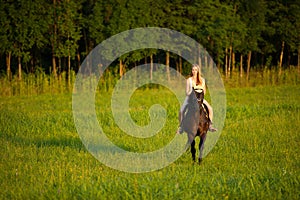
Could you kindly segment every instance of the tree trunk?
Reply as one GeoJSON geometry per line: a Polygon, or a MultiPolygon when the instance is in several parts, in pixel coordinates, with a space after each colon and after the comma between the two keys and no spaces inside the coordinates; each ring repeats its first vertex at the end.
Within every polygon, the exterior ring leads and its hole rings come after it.
{"type": "Polygon", "coordinates": [[[228,66],[228,74],[230,77],[231,71],[231,67],[232,53],[232,45],[230,45],[229,49],[229,53],[228,66]]]}
{"type": "Polygon", "coordinates": [[[200,70],[201,72],[202,70],[202,62],[200,54],[198,57],[198,63],[200,70]]]}
{"type": "Polygon", "coordinates": [[[58,73],[61,74],[63,70],[62,66],[63,66],[62,62],[63,62],[62,58],[59,58],[59,62],[58,73]]]}
{"type": "Polygon", "coordinates": [[[214,61],[212,57],[210,55],[210,68],[212,69],[214,66],[214,61]]]}
{"type": "Polygon", "coordinates": [[[287,46],[287,56],[288,54],[287,59],[286,65],[289,69],[290,68],[291,56],[290,48],[291,47],[287,46]]]}
{"type": "Polygon", "coordinates": [[[151,52],[150,59],[150,80],[152,80],[153,66],[153,55],[151,52]]]}
{"type": "Polygon", "coordinates": [[[52,60],[52,73],[53,73],[55,77],[57,77],[57,73],[56,60],[55,56],[53,53],[52,60]]]}
{"type": "Polygon", "coordinates": [[[35,70],[35,60],[34,62],[35,59],[34,54],[30,60],[30,66],[31,66],[29,71],[31,72],[29,73],[33,73],[35,70]]]}
{"type": "Polygon", "coordinates": [[[251,56],[252,52],[250,51],[248,52],[247,61],[247,76],[246,74],[247,78],[248,79],[249,79],[250,69],[251,60],[251,56]]]}
{"type": "Polygon", "coordinates": [[[225,72],[225,76],[227,79],[228,75],[228,57],[227,53],[228,55],[228,50],[226,46],[225,53],[225,68],[224,66],[225,72]]]}
{"type": "Polygon", "coordinates": [[[282,40],[281,50],[279,64],[279,76],[281,74],[282,64],[283,57],[284,49],[285,42],[283,41],[282,40]]]}
{"type": "Polygon", "coordinates": [[[205,67],[208,67],[208,60],[207,62],[208,52],[206,50],[205,53],[207,55],[204,55],[204,61],[205,67]]]}
{"type": "Polygon", "coordinates": [[[68,58],[68,88],[70,88],[71,84],[71,57],[69,53],[68,58]]]}
{"type": "Polygon", "coordinates": [[[7,73],[7,77],[9,81],[12,79],[11,68],[11,52],[8,52],[6,55],[6,63],[7,73]]]}
{"type": "Polygon", "coordinates": [[[243,56],[241,53],[240,58],[240,77],[244,76],[243,75],[243,56]]]}
{"type": "Polygon", "coordinates": [[[120,77],[122,77],[124,72],[123,71],[123,64],[121,59],[120,58],[119,65],[120,65],[119,68],[119,73],[120,77]]]}
{"type": "Polygon", "coordinates": [[[57,72],[56,61],[55,50],[56,50],[55,46],[57,34],[56,16],[56,0],[53,0],[54,11],[53,16],[54,20],[53,25],[53,40],[51,46],[52,44],[52,65],[53,69],[52,73],[53,73],[56,79],[57,76],[57,72]]]}
{"type": "Polygon", "coordinates": [[[78,49],[77,54],[77,58],[78,68],[79,70],[81,64],[80,61],[81,63],[80,53],[78,49]]]}
{"type": "Polygon", "coordinates": [[[201,48],[199,44],[198,53],[198,64],[199,66],[201,72],[202,70],[202,66],[201,53],[201,48]]]}
{"type": "Polygon", "coordinates": [[[22,71],[21,60],[21,56],[18,56],[18,80],[21,80],[22,78],[22,74],[21,76],[22,71]]]}
{"type": "Polygon", "coordinates": [[[61,58],[58,58],[58,74],[57,72],[58,76],[60,82],[61,80],[61,68],[62,70],[61,65],[61,58]]]}
{"type": "Polygon", "coordinates": [[[180,55],[179,58],[179,73],[182,74],[182,59],[180,55]]]}
{"type": "Polygon", "coordinates": [[[166,68],[167,78],[169,82],[170,80],[170,72],[169,63],[170,59],[169,61],[170,55],[170,54],[167,50],[166,55],[166,68]]]}
{"type": "Polygon", "coordinates": [[[300,75],[300,45],[298,48],[298,72],[300,75]]]}
{"type": "Polygon", "coordinates": [[[235,71],[235,63],[236,65],[235,61],[236,63],[235,58],[235,54],[232,50],[232,71],[235,71]]]}

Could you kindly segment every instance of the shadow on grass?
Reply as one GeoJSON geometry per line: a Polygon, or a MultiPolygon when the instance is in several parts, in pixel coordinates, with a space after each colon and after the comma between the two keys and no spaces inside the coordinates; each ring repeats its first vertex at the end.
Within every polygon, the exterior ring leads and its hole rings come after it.
{"type": "Polygon", "coordinates": [[[49,138],[44,139],[39,137],[28,138],[17,136],[7,136],[7,135],[3,137],[5,140],[20,146],[35,146],[38,148],[57,147],[64,149],[65,148],[70,148],[80,151],[87,151],[85,147],[79,137],[63,136],[57,136],[49,138]]]}
{"type": "Polygon", "coordinates": [[[46,139],[47,140],[40,138],[41,139],[36,139],[34,140],[34,144],[39,148],[48,147],[52,146],[64,148],[66,147],[74,149],[76,149],[79,151],[86,151],[86,150],[80,138],[75,137],[71,137],[63,136],[62,137],[58,137],[46,139]]]}

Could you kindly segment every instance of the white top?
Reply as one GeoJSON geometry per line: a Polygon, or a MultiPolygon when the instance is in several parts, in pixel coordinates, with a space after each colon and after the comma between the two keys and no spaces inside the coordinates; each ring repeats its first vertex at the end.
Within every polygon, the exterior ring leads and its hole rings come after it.
{"type": "Polygon", "coordinates": [[[195,90],[203,90],[205,93],[205,80],[206,79],[202,78],[202,84],[200,85],[195,85],[197,84],[193,81],[192,77],[188,78],[187,81],[186,94],[188,97],[191,93],[194,87],[195,90]]]}

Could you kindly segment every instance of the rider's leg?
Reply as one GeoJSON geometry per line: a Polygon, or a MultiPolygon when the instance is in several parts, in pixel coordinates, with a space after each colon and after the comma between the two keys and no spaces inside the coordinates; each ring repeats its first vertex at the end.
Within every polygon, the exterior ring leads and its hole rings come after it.
{"type": "Polygon", "coordinates": [[[212,123],[213,120],[213,109],[209,103],[208,103],[204,98],[203,103],[207,106],[209,114],[209,117],[212,123]]]}
{"type": "Polygon", "coordinates": [[[181,124],[184,114],[185,111],[187,107],[188,103],[188,99],[186,98],[180,109],[179,114],[179,123],[181,124]]]}
{"type": "Polygon", "coordinates": [[[179,121],[179,127],[177,131],[177,133],[181,133],[180,134],[183,132],[182,125],[181,123],[184,115],[185,110],[188,104],[188,102],[187,97],[184,102],[179,111],[178,119],[179,121]]]}
{"type": "Polygon", "coordinates": [[[209,116],[211,122],[209,126],[209,131],[212,131],[213,132],[218,130],[212,126],[213,116],[213,109],[208,102],[204,99],[203,102],[207,107],[208,108],[209,116]]]}

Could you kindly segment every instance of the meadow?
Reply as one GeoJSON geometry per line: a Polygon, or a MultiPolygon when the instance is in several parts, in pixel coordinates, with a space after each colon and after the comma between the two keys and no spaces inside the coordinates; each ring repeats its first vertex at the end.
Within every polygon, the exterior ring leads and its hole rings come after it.
{"type": "MultiPolygon", "coordinates": [[[[166,167],[156,171],[144,173],[128,173],[109,168],[101,163],[90,154],[82,143],[76,131],[72,114],[72,93],[62,93],[0,97],[0,199],[300,199],[300,122],[300,94],[299,79],[289,82],[273,82],[273,77],[268,77],[268,85],[255,81],[251,84],[233,84],[234,80],[225,82],[227,102],[227,108],[225,124],[218,142],[200,165],[193,163],[189,150],[173,163],[166,167]]],[[[130,111],[133,118],[141,125],[148,124],[148,107],[153,103],[160,103],[168,108],[168,118],[166,126],[157,136],[141,141],[125,135],[115,127],[109,109],[105,109],[110,99],[110,95],[102,95],[101,101],[96,102],[98,108],[97,115],[99,122],[110,126],[111,134],[107,136],[115,143],[123,148],[138,152],[146,152],[162,147],[174,136],[177,125],[177,112],[179,108],[179,104],[173,104],[174,100],[170,92],[159,88],[146,88],[138,91],[134,94],[130,111]],[[142,98],[145,90],[154,96],[146,99],[142,98]]]]}

